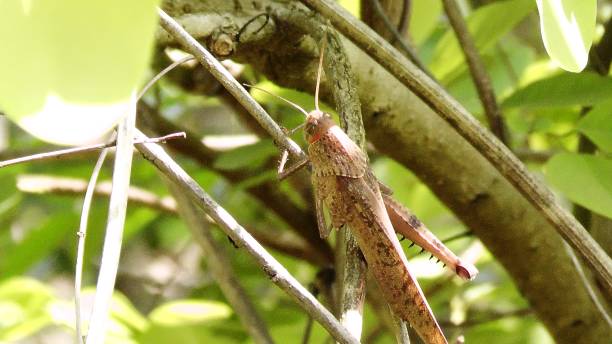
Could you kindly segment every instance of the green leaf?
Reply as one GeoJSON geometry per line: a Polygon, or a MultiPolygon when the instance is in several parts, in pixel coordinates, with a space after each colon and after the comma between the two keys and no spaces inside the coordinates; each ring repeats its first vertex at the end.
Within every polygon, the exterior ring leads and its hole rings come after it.
{"type": "Polygon", "coordinates": [[[411,4],[411,12],[409,24],[409,32],[414,43],[419,45],[426,40],[438,24],[442,9],[442,5],[440,0],[413,0],[411,4]]]}
{"type": "Polygon", "coordinates": [[[597,156],[590,155],[565,153],[556,155],[546,164],[545,169],[547,180],[573,202],[581,205],[601,215],[612,218],[612,160],[597,156]]]}
{"type": "Polygon", "coordinates": [[[0,54],[0,108],[8,117],[30,133],[44,140],[62,144],[76,144],[94,140],[110,130],[128,110],[135,91],[141,82],[150,59],[157,19],[155,8],[159,0],[122,1],[118,0],[99,0],[25,1],[8,0],[0,2],[0,39],[5,53],[0,54]]]}
{"type": "Polygon", "coordinates": [[[545,47],[550,57],[564,69],[571,72],[581,72],[585,67],[588,60],[588,52],[594,38],[597,12],[597,0],[536,0],[540,18],[540,26],[542,38],[545,47]]]}
{"type": "MultiPolygon", "coordinates": [[[[141,314],[134,306],[126,296],[119,292],[115,291],[112,296],[109,318],[109,324],[105,343],[137,343],[135,338],[147,331],[150,326],[148,319],[141,314]]],[[[56,325],[75,331],[74,312],[74,300],[56,300],[53,305],[55,310],[52,314],[56,325]],[[73,315],[71,317],[65,315],[73,315]]],[[[96,290],[93,286],[83,290],[81,294],[82,314],[88,314],[91,310],[96,290]]],[[[82,319],[83,323],[83,327],[91,329],[89,322],[90,318],[87,316],[82,319]]]]}
{"type": "MultiPolygon", "coordinates": [[[[474,12],[466,19],[468,27],[477,48],[481,53],[494,45],[501,37],[509,31],[533,9],[533,0],[510,0],[508,1],[499,1],[480,8],[474,12]]],[[[430,66],[432,72],[440,79],[444,79],[458,68],[465,68],[464,55],[459,45],[452,28],[449,28],[437,45],[430,66]]]]}
{"type": "Polygon", "coordinates": [[[577,129],[585,135],[596,144],[599,148],[608,152],[612,152],[612,102],[607,102],[594,107],[591,111],[578,122],[577,129]]]}
{"type": "Polygon", "coordinates": [[[595,105],[612,99],[612,78],[601,76],[594,73],[583,73],[577,74],[567,73],[563,73],[548,78],[536,81],[516,91],[502,102],[502,106],[507,107],[552,107],[575,106],[582,106],[595,105]]]}
{"type": "Polygon", "coordinates": [[[226,304],[214,301],[190,300],[180,300],[167,303],[159,307],[152,311],[149,317],[154,323],[169,326],[174,326],[198,323],[214,320],[227,319],[233,313],[230,307],[226,304]]]}
{"type": "Polygon", "coordinates": [[[59,212],[46,220],[43,225],[30,231],[24,239],[16,245],[7,250],[0,261],[0,278],[6,278],[23,273],[63,243],[66,238],[72,238],[76,244],[76,238],[75,234],[78,226],[78,219],[75,213],[68,212],[59,212]],[[73,235],[68,235],[71,231],[73,235]]]}
{"type": "MultiPolygon", "coordinates": [[[[491,83],[495,91],[495,94],[504,95],[514,91],[516,88],[516,80],[514,76],[522,74],[533,61],[533,49],[527,46],[515,39],[509,38],[504,41],[504,49],[492,49],[486,54],[482,55],[483,62],[491,79],[491,83]],[[512,66],[512,72],[509,71],[509,62],[512,66]]],[[[447,78],[446,87],[449,92],[464,106],[472,113],[477,114],[483,114],[482,103],[475,88],[472,76],[467,68],[459,69],[447,78]]]]}
{"type": "Polygon", "coordinates": [[[0,284],[0,342],[13,342],[35,333],[44,327],[52,323],[52,318],[48,312],[48,305],[53,301],[54,297],[48,287],[33,279],[27,278],[11,278],[0,284]]]}
{"type": "MultiPolygon", "coordinates": [[[[134,306],[126,296],[118,292],[114,292],[112,298],[112,302],[110,314],[113,321],[118,325],[124,326],[130,333],[137,332],[144,332],[148,326],[148,321],[134,306]]],[[[91,293],[95,292],[91,289],[91,293]]],[[[116,328],[119,326],[114,326],[112,327],[116,328]]]]}
{"type": "Polygon", "coordinates": [[[269,139],[264,139],[250,145],[246,145],[223,153],[214,161],[214,167],[219,169],[226,170],[251,169],[255,169],[263,165],[269,158],[278,154],[278,150],[269,139]]]}

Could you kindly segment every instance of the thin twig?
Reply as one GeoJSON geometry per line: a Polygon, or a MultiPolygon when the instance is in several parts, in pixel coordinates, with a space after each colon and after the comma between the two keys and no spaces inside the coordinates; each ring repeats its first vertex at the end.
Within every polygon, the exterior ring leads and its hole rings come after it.
{"type": "Polygon", "coordinates": [[[158,9],[161,25],[167,32],[202,64],[249,112],[272,137],[281,147],[287,150],[299,159],[304,159],[306,156],[299,146],[285,134],[275,121],[267,113],[233,77],[217,59],[196,40],[179,24],[162,10],[158,9]]]}
{"type": "Polygon", "coordinates": [[[440,326],[447,327],[462,328],[462,329],[475,326],[486,323],[510,317],[520,317],[533,314],[533,309],[529,308],[524,308],[520,309],[503,312],[491,312],[482,316],[477,319],[469,319],[459,324],[456,324],[449,320],[440,322],[440,326]]]}
{"type": "Polygon", "coordinates": [[[80,221],[80,225],[77,234],[78,238],[76,263],[75,270],[75,315],[76,337],[77,343],[82,344],[83,342],[83,336],[81,328],[81,291],[85,242],[85,238],[87,230],[87,225],[89,213],[97,180],[101,169],[108,153],[108,148],[104,148],[100,153],[91,175],[84,198],[80,221]]]}
{"type": "MultiPolygon", "coordinates": [[[[211,216],[224,232],[240,247],[244,247],[248,253],[254,257],[257,264],[261,266],[264,271],[272,281],[288,294],[315,319],[338,341],[344,343],[358,343],[357,339],[352,336],[333,316],[330,312],[326,309],[273,257],[223,208],[219,205],[159,146],[155,144],[137,144],[136,146],[146,159],[150,160],[167,178],[178,186],[180,190],[191,198],[197,206],[211,216]]],[[[138,138],[145,139],[144,134],[139,133],[138,138]]]]}
{"type": "Polygon", "coordinates": [[[105,342],[105,336],[108,323],[108,317],[119,264],[122,240],[127,208],[127,191],[129,187],[132,162],[136,111],[136,101],[132,99],[132,105],[125,117],[120,120],[117,129],[117,145],[113,175],[113,185],[111,194],[100,269],[97,282],[93,308],[91,316],[89,329],[86,340],[87,344],[100,344],[105,342]]]}
{"type": "Polygon", "coordinates": [[[444,9],[462,49],[475,85],[491,130],[497,137],[502,142],[507,145],[507,134],[501,110],[497,102],[490,78],[488,74],[459,8],[455,0],[443,0],[444,9]]]}
{"type": "Polygon", "coordinates": [[[392,314],[395,326],[395,332],[396,342],[399,344],[410,344],[411,342],[410,337],[408,331],[408,326],[407,322],[392,314]]]}
{"type": "MultiPolygon", "coordinates": [[[[53,159],[57,159],[77,154],[103,149],[113,147],[117,144],[115,139],[110,142],[90,145],[81,147],[77,147],[30,155],[3,161],[0,161],[0,168],[21,163],[46,160],[53,159]]],[[[159,137],[148,139],[147,143],[162,143],[172,139],[185,138],[185,132],[178,132],[159,137]]],[[[145,143],[136,141],[133,143],[145,143]]]]}
{"type": "Polygon", "coordinates": [[[441,239],[442,243],[446,244],[451,242],[465,237],[469,237],[474,235],[473,232],[468,230],[468,231],[461,232],[454,235],[448,237],[442,240],[441,239]]]}
{"type": "Polygon", "coordinates": [[[556,152],[548,150],[546,151],[536,151],[526,148],[520,148],[515,150],[515,154],[521,161],[525,162],[544,163],[548,161],[556,152]]]}
{"type": "Polygon", "coordinates": [[[201,219],[206,218],[206,214],[202,209],[195,206],[193,201],[186,195],[178,185],[168,182],[170,190],[177,202],[179,212],[193,236],[196,242],[200,247],[207,262],[207,265],[212,276],[219,286],[231,306],[236,313],[254,342],[262,344],[274,343],[264,323],[244,290],[240,284],[227,254],[219,244],[215,241],[210,230],[210,226],[201,219]]]}
{"type": "MultiPolygon", "coordinates": [[[[401,37],[404,37],[409,26],[411,17],[412,4],[411,0],[403,0],[402,3],[402,12],[400,16],[400,20],[397,27],[397,31],[401,37]]],[[[391,40],[391,44],[395,43],[393,42],[395,41],[391,40]]]]}
{"type": "MultiPolygon", "coordinates": [[[[46,193],[76,195],[81,195],[87,190],[88,184],[85,180],[80,179],[60,177],[45,175],[19,175],[17,178],[17,189],[22,192],[41,194],[46,193]]],[[[176,202],[170,197],[165,197],[161,198],[153,193],[141,188],[130,186],[128,193],[128,199],[130,204],[145,206],[169,214],[176,215],[176,202]]],[[[93,190],[95,196],[102,196],[109,197],[111,193],[112,183],[107,181],[98,183],[93,190]]]]}
{"type": "Polygon", "coordinates": [[[169,72],[178,66],[184,63],[196,59],[192,56],[186,56],[181,59],[174,62],[155,75],[143,88],[138,95],[136,99],[141,99],[144,95],[149,89],[151,87],[160,79],[169,72]]]}
{"type": "Polygon", "coordinates": [[[433,80],[434,78],[425,65],[421,61],[418,55],[411,46],[398,31],[396,27],[392,23],[381,5],[379,0],[369,0],[372,4],[377,15],[380,17],[388,31],[392,33],[393,39],[397,41],[401,48],[406,54],[407,57],[426,74],[433,80]]]}
{"type": "Polygon", "coordinates": [[[586,290],[589,297],[602,317],[606,322],[609,327],[612,328],[612,320],[606,309],[603,305],[601,300],[598,296],[593,288],[592,283],[587,277],[582,267],[581,263],[578,259],[573,250],[568,244],[564,242],[564,246],[568,255],[569,255],[574,266],[586,290]]]}
{"type": "Polygon", "coordinates": [[[418,96],[446,121],[475,148],[537,209],[558,232],[566,240],[583,256],[593,270],[600,278],[607,292],[612,293],[612,260],[574,217],[557,202],[553,193],[538,180],[533,177],[526,168],[503,143],[499,142],[492,134],[482,127],[474,117],[446,92],[383,39],[336,3],[329,0],[300,0],[327,18],[347,37],[379,63],[418,96]]]}

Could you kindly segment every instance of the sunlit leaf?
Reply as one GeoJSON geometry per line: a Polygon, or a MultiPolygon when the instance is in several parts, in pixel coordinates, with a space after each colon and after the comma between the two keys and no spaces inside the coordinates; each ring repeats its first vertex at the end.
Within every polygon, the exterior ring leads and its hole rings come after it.
{"type": "MultiPolygon", "coordinates": [[[[499,1],[480,8],[474,12],[466,19],[469,30],[473,37],[474,42],[478,50],[482,52],[493,46],[501,37],[509,31],[533,9],[533,0],[509,0],[507,1],[499,1]]],[[[437,45],[430,66],[431,70],[439,79],[443,79],[457,68],[464,66],[464,55],[459,45],[452,28],[449,28],[437,45]]]]}
{"type": "Polygon", "coordinates": [[[581,205],[599,214],[612,218],[612,160],[597,156],[565,153],[556,155],[547,163],[545,168],[547,180],[573,202],[581,205]]]}
{"type": "Polygon", "coordinates": [[[612,78],[601,76],[594,73],[582,73],[578,74],[568,73],[564,73],[534,82],[516,91],[505,100],[502,105],[505,107],[545,107],[580,106],[595,105],[612,99],[612,78]]]}
{"type": "Polygon", "coordinates": [[[359,18],[360,6],[360,1],[358,0],[340,0],[339,2],[341,6],[348,10],[348,11],[356,17],[359,18]]]}
{"type": "Polygon", "coordinates": [[[597,0],[536,0],[540,18],[540,29],[545,48],[551,58],[559,64],[561,68],[571,72],[580,72],[586,66],[588,59],[588,52],[592,43],[595,30],[597,11],[597,0]]]}
{"type": "Polygon", "coordinates": [[[42,328],[52,323],[51,317],[46,310],[48,305],[54,298],[48,287],[41,283],[33,279],[25,278],[12,278],[0,284],[0,342],[13,342],[35,333],[42,328]]]}
{"type": "Polygon", "coordinates": [[[31,134],[51,142],[65,144],[77,144],[95,140],[110,130],[129,109],[129,104],[144,75],[150,58],[157,18],[155,10],[158,0],[139,0],[135,1],[103,0],[82,1],[76,0],[48,1],[7,0],[0,2],[0,39],[3,43],[3,52],[0,56],[0,109],[10,118],[31,134]]]}
{"type": "Polygon", "coordinates": [[[214,161],[214,167],[219,169],[226,170],[253,169],[259,167],[272,156],[278,155],[278,149],[272,144],[271,140],[267,139],[265,140],[261,140],[253,144],[243,146],[223,153],[214,161]]]}
{"type": "Polygon", "coordinates": [[[600,148],[608,152],[612,152],[612,102],[607,102],[594,107],[590,112],[579,121],[578,125],[578,129],[591,140],[600,148]]]}
{"type": "Polygon", "coordinates": [[[149,317],[153,322],[170,326],[175,325],[181,325],[197,323],[228,318],[232,313],[231,307],[223,303],[213,301],[191,300],[181,300],[167,303],[152,311],[149,317]]]}

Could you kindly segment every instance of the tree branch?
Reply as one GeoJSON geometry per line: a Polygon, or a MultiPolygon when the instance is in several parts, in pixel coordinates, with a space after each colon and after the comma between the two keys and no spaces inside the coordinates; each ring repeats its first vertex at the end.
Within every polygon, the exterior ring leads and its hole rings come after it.
{"type": "MultiPolygon", "coordinates": [[[[58,159],[73,155],[80,154],[112,147],[116,146],[116,140],[107,143],[95,144],[81,147],[77,147],[41,153],[34,154],[22,157],[10,159],[4,161],[0,161],[0,168],[22,163],[47,160],[52,159],[58,159]]],[[[148,142],[152,143],[156,143],[160,142],[165,143],[166,141],[178,138],[185,138],[185,132],[178,132],[162,136],[163,137],[150,138],[148,142]]]]}
{"type": "MultiPolygon", "coordinates": [[[[19,175],[17,178],[17,188],[22,192],[38,194],[82,195],[87,190],[87,181],[80,179],[69,178],[46,175],[19,175]]],[[[160,198],[156,195],[146,190],[131,185],[128,191],[128,203],[147,207],[169,214],[176,214],[176,204],[173,198],[168,197],[160,198]]],[[[112,183],[109,181],[99,183],[95,186],[94,195],[99,196],[110,197],[112,183]]]]}
{"type": "Polygon", "coordinates": [[[249,112],[274,139],[279,145],[300,159],[304,159],[306,156],[299,146],[287,136],[270,116],[266,112],[250,95],[216,59],[179,24],[162,10],[158,8],[161,26],[168,32],[212,74],[249,112]]]}
{"type": "MultiPolygon", "coordinates": [[[[393,39],[401,48],[409,59],[426,74],[433,79],[433,77],[429,71],[426,67],[421,61],[416,52],[413,48],[402,36],[395,27],[391,21],[389,17],[385,12],[379,0],[366,0],[370,2],[378,16],[382,21],[387,30],[392,33],[393,39]]],[[[408,8],[409,10],[409,4],[403,3],[404,11],[408,8]]],[[[402,15],[407,16],[407,13],[402,13],[402,15]]],[[[376,30],[375,28],[372,29],[376,30]]]]}
{"type": "Polygon", "coordinates": [[[274,343],[266,327],[264,322],[257,313],[247,294],[240,284],[231,265],[230,259],[227,254],[223,249],[215,240],[210,232],[210,226],[202,219],[206,217],[206,213],[202,209],[195,206],[190,198],[186,195],[181,187],[170,182],[168,184],[170,190],[177,202],[179,212],[200,248],[207,262],[207,265],[212,275],[230,304],[240,319],[249,334],[253,339],[255,343],[274,343]]]}
{"type": "Polygon", "coordinates": [[[443,0],[444,9],[466,59],[473,81],[475,85],[491,130],[503,144],[508,145],[507,134],[502,114],[496,99],[492,84],[483,62],[468,29],[467,25],[455,0],[443,0]]]}
{"type": "MultiPolygon", "coordinates": [[[[136,146],[143,156],[153,164],[200,208],[208,214],[239,247],[244,247],[255,259],[256,263],[260,265],[269,278],[290,296],[316,320],[338,341],[344,343],[359,343],[343,326],[338,323],[331,313],[327,310],[275,259],[226,211],[221,207],[177,164],[171,158],[160,146],[153,144],[137,144],[136,146]]],[[[143,134],[138,135],[144,138],[143,134]]]]}

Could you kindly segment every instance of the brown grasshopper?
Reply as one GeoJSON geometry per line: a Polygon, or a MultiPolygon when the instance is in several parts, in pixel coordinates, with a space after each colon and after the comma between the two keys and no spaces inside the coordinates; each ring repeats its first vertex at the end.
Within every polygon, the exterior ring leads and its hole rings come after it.
{"type": "Polygon", "coordinates": [[[302,161],[286,171],[283,171],[287,156],[285,151],[279,167],[279,175],[281,179],[305,165],[309,161],[312,168],[311,178],[315,195],[315,209],[320,236],[325,239],[330,233],[332,227],[337,229],[347,224],[353,231],[367,263],[390,307],[397,316],[411,325],[426,343],[448,343],[445,338],[416,280],[410,271],[407,259],[394,232],[400,233],[453,269],[458,276],[465,279],[473,279],[478,271],[472,264],[463,262],[455,255],[409,211],[391,197],[391,191],[377,180],[368,165],[367,157],[363,152],[332,119],[330,115],[319,110],[318,101],[319,87],[322,71],[324,41],[320,55],[315,96],[315,109],[309,113],[297,105],[279,96],[306,115],[304,127],[305,138],[308,143],[308,161],[302,161]],[[331,221],[331,228],[325,224],[324,205],[328,209],[331,221]]]}

